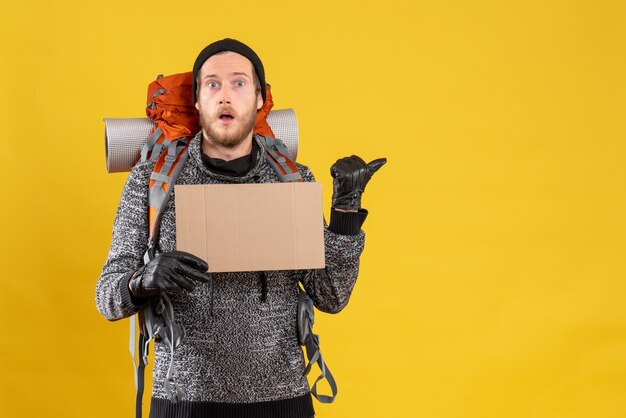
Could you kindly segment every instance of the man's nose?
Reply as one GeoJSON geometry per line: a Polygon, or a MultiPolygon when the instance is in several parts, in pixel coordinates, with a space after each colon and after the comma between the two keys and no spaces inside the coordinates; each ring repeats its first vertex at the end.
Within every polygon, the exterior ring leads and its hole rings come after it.
{"type": "Polygon", "coordinates": [[[228,86],[224,86],[220,89],[219,104],[230,104],[231,102],[231,94],[230,90],[228,86]]]}

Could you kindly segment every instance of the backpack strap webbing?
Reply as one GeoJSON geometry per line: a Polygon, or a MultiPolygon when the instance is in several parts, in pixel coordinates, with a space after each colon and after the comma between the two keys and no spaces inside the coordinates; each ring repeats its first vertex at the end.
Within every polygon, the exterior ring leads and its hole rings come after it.
{"type": "Polygon", "coordinates": [[[313,300],[306,292],[299,288],[298,301],[298,329],[299,343],[306,348],[306,354],[309,361],[304,372],[305,377],[311,370],[313,364],[317,363],[321,373],[314,382],[311,388],[311,393],[320,403],[332,403],[337,395],[337,386],[334,377],[327,366],[321,353],[319,336],[313,333],[314,315],[314,307],[313,300]],[[317,384],[325,378],[331,390],[332,395],[326,395],[318,394],[317,389],[317,384]]]}
{"type": "MultiPolygon", "coordinates": [[[[136,375],[137,379],[136,382],[136,418],[142,418],[142,405],[144,389],[145,377],[145,368],[146,364],[140,357],[136,371],[136,375]]],[[[139,346],[143,346],[145,343],[145,339],[144,335],[140,332],[139,339],[139,346]]]]}
{"type": "MultiPolygon", "coordinates": [[[[148,249],[144,258],[145,264],[154,257],[155,245],[158,235],[160,220],[163,212],[166,206],[173,188],[174,183],[188,156],[187,149],[189,140],[185,137],[167,143],[167,152],[161,154],[158,158],[153,171],[150,177],[149,186],[149,236],[148,249]]],[[[152,155],[155,155],[153,150],[152,155]]]]}
{"type": "Polygon", "coordinates": [[[145,367],[148,363],[149,345],[150,341],[154,338],[152,331],[152,314],[150,310],[146,309],[142,309],[136,314],[130,317],[130,344],[129,348],[133,362],[135,373],[136,403],[136,418],[142,418],[142,403],[144,390],[145,374],[145,367]],[[135,340],[136,336],[136,320],[137,316],[139,321],[140,330],[137,343],[135,340]],[[135,363],[135,342],[139,348],[137,363],[135,363]]]}
{"type": "MultiPolygon", "coordinates": [[[[162,294],[138,312],[139,332],[138,342],[135,333],[135,314],[131,319],[130,346],[135,370],[136,402],[136,417],[141,418],[145,376],[145,367],[148,362],[149,345],[159,330],[165,335],[159,336],[170,345],[171,358],[167,376],[166,387],[167,396],[173,402],[177,402],[184,394],[182,388],[176,384],[173,374],[173,352],[184,336],[184,330],[181,336],[181,328],[175,321],[172,305],[167,295],[162,294]],[[139,346],[138,361],[135,365],[135,343],[139,346]]],[[[149,181],[149,238],[147,251],[144,255],[144,265],[154,258],[158,236],[160,219],[168,201],[176,179],[184,165],[188,155],[186,151],[189,143],[188,138],[182,137],[172,141],[165,139],[160,129],[156,127],[142,150],[140,162],[144,162],[149,159],[156,162],[149,181]]]]}
{"type": "Polygon", "coordinates": [[[266,159],[270,165],[274,168],[279,177],[281,182],[301,182],[303,181],[300,173],[290,156],[288,149],[280,139],[258,135],[259,138],[266,151],[266,159]]]}

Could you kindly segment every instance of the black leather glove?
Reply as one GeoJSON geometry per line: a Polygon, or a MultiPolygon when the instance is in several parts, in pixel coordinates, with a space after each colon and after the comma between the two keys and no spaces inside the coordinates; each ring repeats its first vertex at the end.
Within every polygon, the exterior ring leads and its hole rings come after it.
{"type": "Polygon", "coordinates": [[[132,296],[138,298],[142,298],[157,295],[162,291],[173,293],[180,292],[184,289],[190,291],[194,289],[196,281],[203,282],[207,282],[210,280],[207,273],[208,265],[205,261],[191,254],[180,251],[173,251],[160,254],[134,273],[129,281],[129,289],[132,296]]]}
{"type": "Polygon", "coordinates": [[[331,167],[331,175],[334,179],[333,184],[332,208],[336,209],[351,210],[358,211],[361,207],[361,197],[368,182],[374,173],[387,162],[386,158],[377,159],[367,164],[358,156],[352,155],[352,156],[340,159],[331,167]]]}

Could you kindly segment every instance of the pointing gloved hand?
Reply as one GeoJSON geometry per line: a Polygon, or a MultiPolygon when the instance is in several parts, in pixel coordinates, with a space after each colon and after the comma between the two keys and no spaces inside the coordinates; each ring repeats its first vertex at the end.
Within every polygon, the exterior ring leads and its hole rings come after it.
{"type": "Polygon", "coordinates": [[[367,164],[358,156],[352,155],[352,156],[340,159],[331,167],[331,175],[334,179],[333,184],[332,208],[336,209],[350,211],[358,211],[361,207],[361,197],[368,182],[374,173],[387,162],[386,158],[377,159],[367,164]]]}
{"type": "Polygon", "coordinates": [[[194,289],[197,282],[207,282],[210,280],[207,274],[208,264],[203,260],[191,254],[180,251],[171,251],[159,255],[135,272],[129,280],[129,289],[132,296],[138,298],[148,297],[157,295],[162,291],[174,293],[183,291],[183,289],[190,291],[194,289]]]}

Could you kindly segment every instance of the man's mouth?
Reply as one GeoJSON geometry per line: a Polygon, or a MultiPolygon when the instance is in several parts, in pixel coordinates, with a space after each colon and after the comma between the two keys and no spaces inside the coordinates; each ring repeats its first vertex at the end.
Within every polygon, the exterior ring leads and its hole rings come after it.
{"type": "Polygon", "coordinates": [[[227,113],[222,113],[221,115],[220,113],[219,119],[224,122],[228,122],[233,120],[234,118],[231,114],[227,113]]]}

